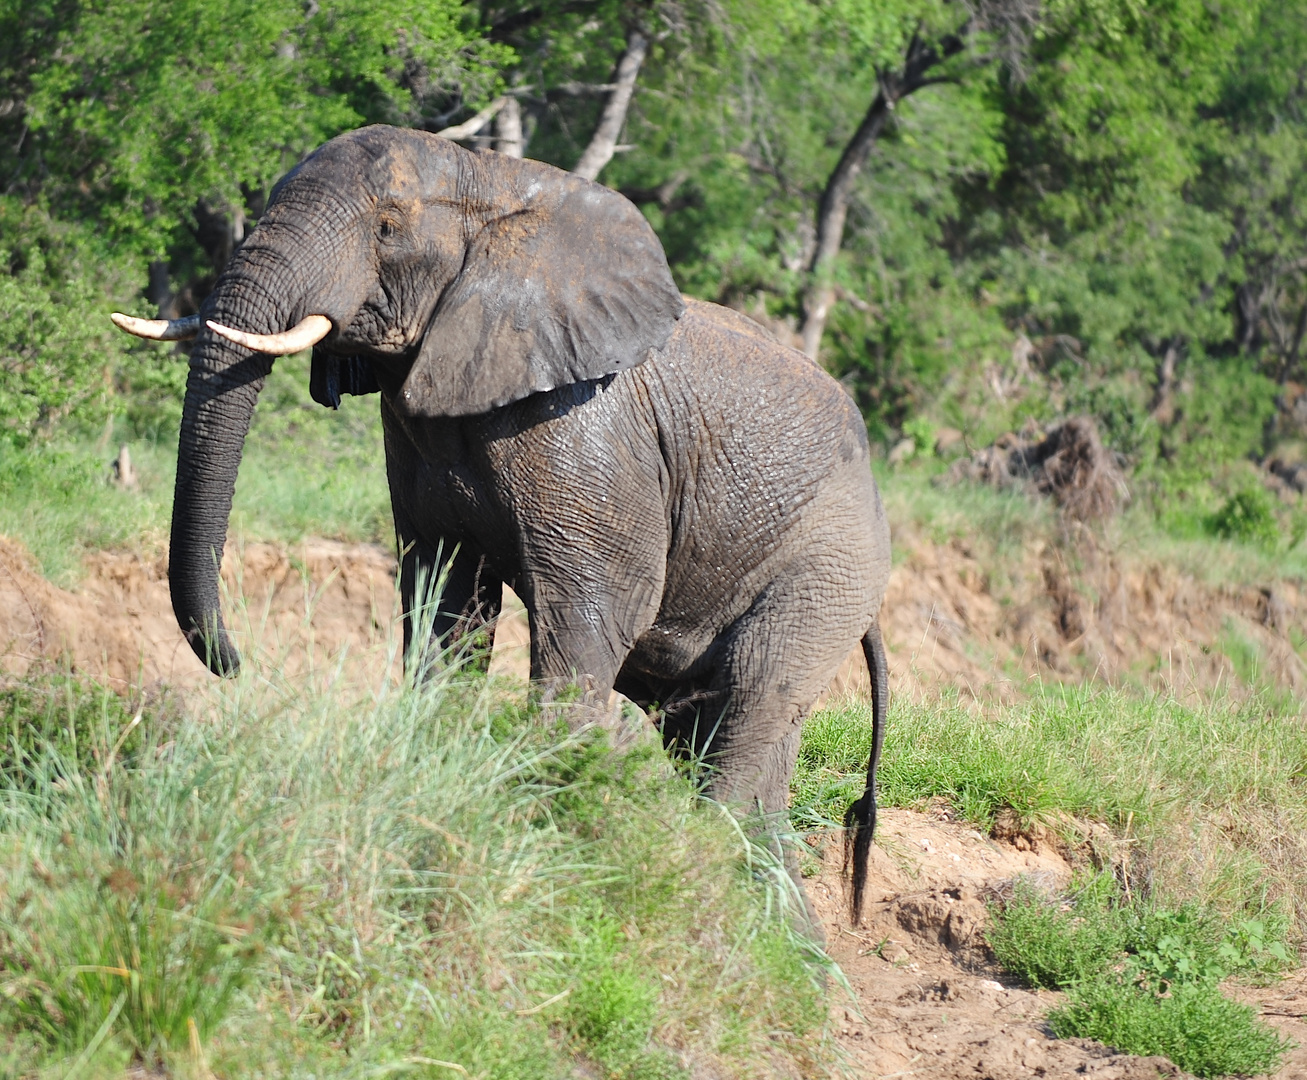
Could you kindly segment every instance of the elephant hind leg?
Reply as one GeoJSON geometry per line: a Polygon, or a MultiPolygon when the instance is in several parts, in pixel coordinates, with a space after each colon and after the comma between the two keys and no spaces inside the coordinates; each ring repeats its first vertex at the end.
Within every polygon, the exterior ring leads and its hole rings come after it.
{"type": "Polygon", "coordinates": [[[861,634],[867,616],[848,604],[846,609],[830,601],[830,582],[813,574],[773,583],[735,626],[729,635],[713,685],[723,696],[716,733],[705,757],[714,772],[706,788],[709,796],[744,810],[760,810],[774,835],[780,837],[786,865],[805,904],[809,934],[821,939],[820,925],[803,886],[788,816],[789,786],[798,755],[801,724],[847,654],[849,644],[861,634]]]}

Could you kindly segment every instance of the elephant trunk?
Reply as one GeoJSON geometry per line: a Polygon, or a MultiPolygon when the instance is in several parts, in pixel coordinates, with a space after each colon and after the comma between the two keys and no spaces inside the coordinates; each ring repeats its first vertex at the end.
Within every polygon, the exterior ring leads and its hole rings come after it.
{"type": "MultiPolygon", "coordinates": [[[[239,463],[258,394],[272,367],[273,358],[233,343],[204,327],[197,337],[192,351],[180,432],[169,558],[169,579],[173,606],[179,625],[196,654],[217,675],[232,675],[239,668],[240,658],[228,635],[219,609],[219,573],[239,463]]],[[[284,259],[263,244],[239,251],[205,305],[204,318],[256,333],[279,333],[302,318],[300,299],[286,288],[293,277],[284,259]]]]}

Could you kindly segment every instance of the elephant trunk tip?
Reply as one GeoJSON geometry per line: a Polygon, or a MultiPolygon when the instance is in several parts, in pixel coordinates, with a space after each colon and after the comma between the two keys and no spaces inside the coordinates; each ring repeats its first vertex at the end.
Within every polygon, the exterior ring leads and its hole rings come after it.
{"type": "Polygon", "coordinates": [[[192,623],[191,629],[185,633],[185,637],[196,655],[214,675],[225,678],[232,678],[240,671],[241,659],[239,652],[233,645],[224,627],[219,621],[215,629],[205,631],[192,623]]]}

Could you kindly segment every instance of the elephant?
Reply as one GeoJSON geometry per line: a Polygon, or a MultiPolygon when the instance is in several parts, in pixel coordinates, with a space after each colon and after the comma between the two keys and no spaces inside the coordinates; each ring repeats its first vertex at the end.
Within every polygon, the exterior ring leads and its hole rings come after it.
{"type": "Polygon", "coordinates": [[[126,331],[163,340],[191,339],[170,538],[169,579],[176,618],[198,656],[217,674],[232,674],[240,662],[220,615],[217,564],[225,543],[236,475],[256,399],[275,357],[312,348],[310,390],[315,400],[334,409],[345,395],[379,394],[400,572],[406,655],[412,655],[423,579],[445,574],[433,635],[440,645],[492,631],[505,583],[523,599],[530,620],[530,676],[543,694],[580,682],[595,701],[615,690],[659,715],[664,743],[708,762],[707,795],[736,807],[784,815],[802,722],[850,649],[860,640],[871,676],[874,731],[864,793],[847,811],[845,862],[857,921],[876,816],[875,778],[883,737],[887,695],[886,663],[878,621],[890,567],[889,526],[871,468],[865,422],[845,389],[808,357],[776,342],[743,314],[681,296],[655,233],[635,206],[615,191],[539,162],[474,151],[426,132],[377,125],[339,135],[307,156],[275,185],[265,210],[194,317],[170,321],[111,316],[126,331]]]}

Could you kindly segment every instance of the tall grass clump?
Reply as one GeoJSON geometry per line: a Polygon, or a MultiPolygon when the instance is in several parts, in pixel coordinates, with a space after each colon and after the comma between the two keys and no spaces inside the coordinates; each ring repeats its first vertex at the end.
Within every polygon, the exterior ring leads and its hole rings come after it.
{"type": "MultiPolygon", "coordinates": [[[[1080,687],[1047,687],[1026,702],[977,710],[958,700],[923,705],[898,699],[891,708],[880,778],[882,804],[912,807],[943,799],[965,818],[987,829],[1002,811],[1014,812],[1023,822],[1069,827],[1075,818],[1105,823],[1128,843],[1129,859],[1122,869],[1134,885],[1169,901],[1209,904],[1233,917],[1283,903],[1298,937],[1307,930],[1307,793],[1301,784],[1307,755],[1307,728],[1299,715],[1285,715],[1260,698],[1242,701],[1223,695],[1197,705],[1088,685],[1080,687]]],[[[819,712],[806,724],[793,786],[794,815],[800,827],[835,820],[860,789],[871,736],[869,707],[855,701],[819,712]]]]}
{"type": "MultiPolygon", "coordinates": [[[[654,739],[616,756],[598,733],[569,733],[565,707],[526,707],[511,690],[452,669],[437,671],[420,686],[374,694],[329,677],[293,684],[248,657],[239,679],[212,685],[181,708],[62,708],[41,721],[47,734],[10,753],[0,795],[0,1074],[112,1075],[133,1062],[181,1075],[515,1077],[611,1077],[752,1076],[777,1068],[810,1072],[822,1054],[823,973],[794,931],[782,895],[758,871],[766,851],[741,846],[740,832],[671,768],[654,739]]],[[[14,724],[45,699],[15,698],[14,724]]]]}

